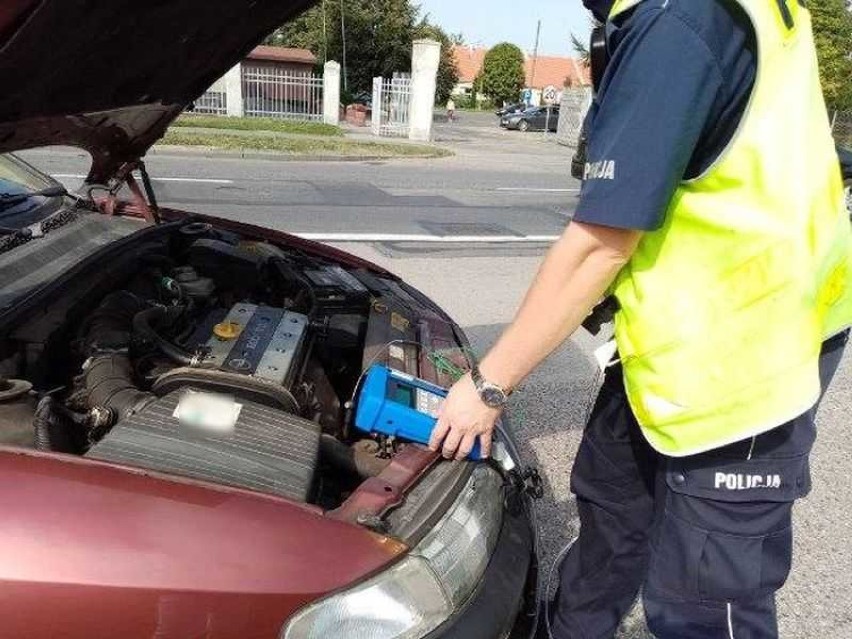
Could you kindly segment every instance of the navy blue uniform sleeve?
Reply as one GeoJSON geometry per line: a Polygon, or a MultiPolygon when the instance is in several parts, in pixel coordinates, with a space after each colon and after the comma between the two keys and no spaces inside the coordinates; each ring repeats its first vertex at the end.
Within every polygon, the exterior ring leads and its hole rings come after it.
{"type": "Polygon", "coordinates": [[[696,31],[678,16],[658,8],[632,17],[630,23],[617,30],[610,38],[619,37],[598,94],[587,117],[588,161],[575,220],[612,227],[653,231],[662,225],[670,200],[683,177],[712,111],[722,84],[722,75],[717,60],[696,31]]]}

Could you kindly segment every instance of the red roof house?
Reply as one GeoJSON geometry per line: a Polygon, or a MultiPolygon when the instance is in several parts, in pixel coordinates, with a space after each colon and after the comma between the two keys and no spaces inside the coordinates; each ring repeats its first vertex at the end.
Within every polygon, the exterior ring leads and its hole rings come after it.
{"type": "MultiPolygon", "coordinates": [[[[565,87],[591,86],[590,69],[578,58],[564,56],[538,56],[534,59],[530,54],[525,59],[525,88],[541,90],[548,86],[553,86],[560,90],[565,87]]],[[[459,76],[459,82],[454,93],[469,93],[475,79],[481,70],[488,48],[457,45],[453,50],[459,76]]]]}

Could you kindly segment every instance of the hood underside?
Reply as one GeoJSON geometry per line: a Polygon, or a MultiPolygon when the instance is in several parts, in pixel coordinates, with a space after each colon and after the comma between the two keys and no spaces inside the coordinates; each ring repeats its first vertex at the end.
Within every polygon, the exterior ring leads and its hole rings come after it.
{"type": "Polygon", "coordinates": [[[0,152],[49,145],[71,145],[86,149],[94,157],[90,181],[106,181],[122,164],[141,158],[182,110],[243,57],[267,34],[310,6],[315,0],[232,0],[214,3],[204,0],[18,0],[6,0],[0,8],[0,77],[4,89],[0,95],[0,152]]]}

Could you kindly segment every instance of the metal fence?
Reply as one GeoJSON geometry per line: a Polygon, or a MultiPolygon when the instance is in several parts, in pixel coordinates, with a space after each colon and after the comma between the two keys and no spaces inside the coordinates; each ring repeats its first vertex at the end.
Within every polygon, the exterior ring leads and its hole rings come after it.
{"type": "Polygon", "coordinates": [[[227,115],[227,95],[225,91],[211,90],[207,91],[195,100],[193,112],[198,114],[223,115],[227,115]]]}
{"type": "Polygon", "coordinates": [[[852,111],[836,111],[831,115],[832,129],[837,142],[846,146],[852,148],[852,111]]]}
{"type": "Polygon", "coordinates": [[[277,68],[246,65],[241,69],[244,115],[251,117],[273,117],[298,120],[323,120],[323,77],[308,73],[300,73],[277,68]]]}
{"type": "Polygon", "coordinates": [[[408,137],[410,125],[411,77],[407,74],[399,74],[390,79],[379,77],[374,78],[372,105],[372,130],[375,135],[394,137],[408,137]]]}

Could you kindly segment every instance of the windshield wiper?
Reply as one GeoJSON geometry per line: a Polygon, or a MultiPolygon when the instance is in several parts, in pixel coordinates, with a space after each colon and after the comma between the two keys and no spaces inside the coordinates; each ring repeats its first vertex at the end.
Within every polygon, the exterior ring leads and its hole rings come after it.
{"type": "Polygon", "coordinates": [[[25,201],[34,197],[56,197],[70,195],[63,185],[55,185],[41,190],[13,194],[7,193],[0,193],[0,204],[7,205],[13,205],[25,201]]]}

